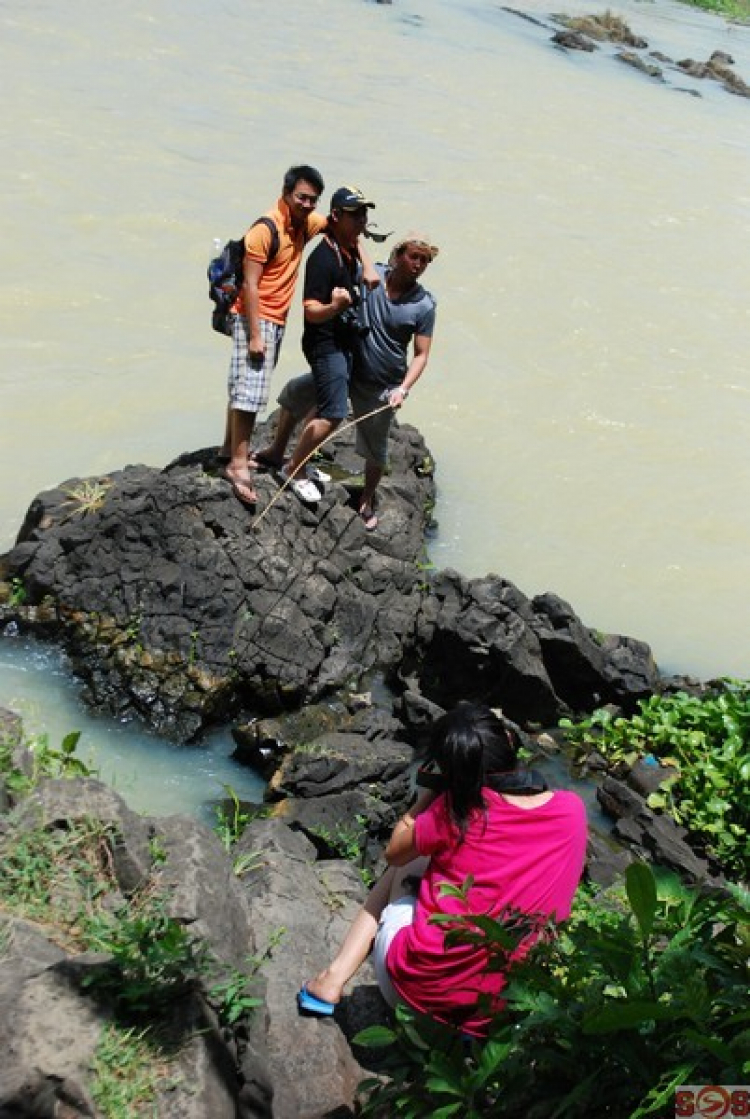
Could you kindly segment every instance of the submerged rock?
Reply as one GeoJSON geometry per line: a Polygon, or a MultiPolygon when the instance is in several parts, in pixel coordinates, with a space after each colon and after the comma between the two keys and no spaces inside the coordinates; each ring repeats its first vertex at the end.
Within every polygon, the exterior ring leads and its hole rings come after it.
{"type": "Polygon", "coordinates": [[[647,41],[633,33],[627,24],[618,16],[608,11],[602,14],[578,16],[570,16],[563,14],[554,14],[551,18],[571,32],[599,41],[606,41],[621,44],[639,49],[648,47],[647,41]]]}

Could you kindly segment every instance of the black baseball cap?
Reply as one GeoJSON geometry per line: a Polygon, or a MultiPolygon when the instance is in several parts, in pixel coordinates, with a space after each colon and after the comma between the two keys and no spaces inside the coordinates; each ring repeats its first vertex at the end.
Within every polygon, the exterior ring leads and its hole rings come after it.
{"type": "Polygon", "coordinates": [[[355,187],[342,186],[335,191],[331,197],[330,206],[331,211],[337,210],[354,211],[361,209],[362,207],[375,208],[375,203],[367,199],[361,190],[355,187]]]}

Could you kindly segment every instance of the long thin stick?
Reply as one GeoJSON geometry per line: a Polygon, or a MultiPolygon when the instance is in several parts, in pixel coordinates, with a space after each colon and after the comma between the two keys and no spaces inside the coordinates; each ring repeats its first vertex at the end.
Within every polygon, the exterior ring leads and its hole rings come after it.
{"type": "Polygon", "coordinates": [[[263,511],[255,517],[250,526],[250,530],[255,529],[269,511],[313,455],[322,447],[337,435],[362,422],[393,407],[389,402],[370,412],[338,426],[310,452],[286,479],[281,487],[263,511]]]}

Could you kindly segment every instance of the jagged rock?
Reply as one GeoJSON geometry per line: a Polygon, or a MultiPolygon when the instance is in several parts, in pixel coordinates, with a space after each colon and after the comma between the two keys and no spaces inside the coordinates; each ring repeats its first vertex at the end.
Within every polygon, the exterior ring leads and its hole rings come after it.
{"type": "Polygon", "coordinates": [[[401,670],[403,680],[415,691],[415,681],[423,695],[447,709],[463,698],[501,708],[508,717],[520,723],[553,724],[569,710],[589,710],[592,705],[614,702],[629,706],[658,688],[659,675],[647,645],[622,637],[597,637],[581,623],[570,606],[554,595],[541,595],[530,601],[509,581],[493,575],[469,581],[454,571],[447,570],[436,575],[418,616],[414,643],[403,659],[401,670]]]}
{"type": "Polygon", "coordinates": [[[611,777],[606,777],[597,791],[597,798],[605,811],[616,818],[612,836],[631,848],[642,857],[675,871],[693,882],[720,882],[724,879],[720,873],[716,873],[706,860],[698,856],[686,840],[687,832],[667,816],[655,813],[647,805],[644,797],[623,782],[611,777]]]}
{"type": "Polygon", "coordinates": [[[633,861],[634,856],[617,844],[606,838],[592,831],[589,836],[586,861],[586,880],[603,887],[609,886],[622,877],[627,867],[633,861]]]}
{"type": "Polygon", "coordinates": [[[611,776],[606,776],[597,790],[597,799],[606,813],[616,820],[631,819],[640,813],[645,807],[644,798],[637,792],[624,782],[611,776]]]}
{"type": "Polygon", "coordinates": [[[241,705],[257,714],[273,713],[309,702],[373,667],[393,665],[412,622],[424,582],[417,565],[435,492],[425,444],[413,427],[395,425],[391,476],[382,484],[382,515],[378,533],[367,533],[350,500],[362,462],[353,455],[353,433],[343,434],[333,469],[337,478],[314,511],[287,494],[273,504],[279,489],[269,474],[257,479],[264,514],[257,526],[217,473],[212,451],[184,456],[164,470],[132,465],[97,482],[75,480],[35,498],[14,547],[1,561],[5,580],[22,579],[27,601],[0,606],[0,617],[65,642],[75,671],[86,681],[89,702],[120,717],[137,714],[162,733],[191,738],[210,721],[223,720],[241,705]],[[87,503],[81,498],[99,484],[102,499],[87,503]],[[35,614],[43,602],[47,608],[43,625],[35,614]]]}
{"type": "Polygon", "coordinates": [[[237,746],[232,756],[237,761],[254,769],[267,780],[273,776],[287,753],[304,745],[330,731],[350,729],[355,719],[341,702],[329,702],[324,704],[310,704],[295,712],[288,713],[272,719],[259,719],[233,726],[231,734],[237,746]]]}
{"type": "Polygon", "coordinates": [[[171,816],[152,821],[152,828],[167,858],[160,870],[161,882],[169,898],[167,912],[205,940],[225,964],[241,969],[248,954],[254,951],[254,943],[243,892],[233,871],[232,860],[227,858],[225,849],[215,834],[197,820],[184,816],[171,816]]]}
{"type": "Polygon", "coordinates": [[[312,742],[307,750],[291,754],[284,762],[272,782],[272,795],[285,796],[276,813],[284,822],[305,832],[324,859],[359,852],[362,867],[381,869],[384,842],[409,799],[409,772],[413,752],[407,745],[382,738],[372,741],[362,734],[337,733],[324,736],[312,742]]]}
{"type": "Polygon", "coordinates": [[[578,50],[586,52],[592,52],[597,49],[595,44],[588,37],[577,31],[571,30],[556,31],[552,36],[552,41],[557,45],[569,49],[578,50]]]}
{"type": "Polygon", "coordinates": [[[650,63],[639,55],[632,51],[620,51],[615,56],[617,59],[649,76],[664,81],[663,69],[654,63],[650,63]]]}
{"type": "Polygon", "coordinates": [[[570,605],[554,594],[534,596],[531,603],[535,618],[531,625],[538,638],[544,663],[557,694],[573,711],[589,710],[607,703],[616,703],[628,710],[633,710],[637,701],[654,693],[659,688],[659,673],[648,646],[629,638],[610,635],[599,636],[592,630],[584,626],[570,605]]]}
{"type": "Polygon", "coordinates": [[[707,62],[701,62],[691,59],[685,59],[678,61],[677,66],[691,76],[699,79],[712,78],[720,82],[727,90],[741,96],[750,97],[750,86],[731,69],[734,61],[730,55],[722,51],[714,51],[707,62]]]}
{"type": "Polygon", "coordinates": [[[268,1069],[274,1088],[274,1119],[321,1119],[332,1114],[352,1115],[356,1085],[367,1074],[353,1056],[347,1038],[374,1021],[383,1021],[384,1005],[377,992],[369,963],[359,972],[354,992],[343,999],[334,1019],[299,1018],[295,995],[304,981],[319,971],[334,953],[364,897],[362,882],[351,864],[341,861],[316,862],[315,848],[302,834],[293,832],[278,820],[259,820],[251,823],[238,845],[237,854],[258,851],[262,856],[262,867],[245,880],[253,927],[258,943],[276,943],[262,970],[266,978],[268,1069]]]}
{"type": "Polygon", "coordinates": [[[660,786],[674,778],[678,772],[674,766],[662,765],[657,762],[639,759],[632,766],[627,776],[627,782],[637,793],[646,798],[652,793],[656,791],[660,786]]]}
{"type": "Polygon", "coordinates": [[[161,734],[189,740],[212,722],[226,722],[239,713],[250,730],[236,733],[239,752],[265,775],[283,755],[291,718],[266,733],[262,717],[286,715],[337,694],[342,697],[326,717],[339,729],[365,729],[369,736],[393,737],[395,722],[382,714],[377,730],[359,688],[394,683],[408,692],[414,716],[417,694],[443,708],[464,697],[491,704],[517,721],[550,724],[566,711],[611,699],[626,707],[656,688],[660,679],[647,646],[628,638],[596,635],[581,623],[570,606],[549,593],[529,601],[512,583],[493,575],[470,581],[449,570],[426,582],[419,568],[434,490],[432,459],[415,429],[396,426],[393,444],[393,472],[383,486],[383,514],[378,532],[367,534],[349,499],[359,467],[351,432],[343,438],[329,467],[336,479],[315,511],[279,491],[268,474],[258,477],[265,512],[254,523],[217,472],[213,451],[186,453],[164,470],[132,465],[102,481],[63,485],[33,501],[14,549],[0,560],[5,580],[22,580],[27,600],[5,595],[0,619],[63,643],[93,705],[125,718],[137,714],[161,734]]]}

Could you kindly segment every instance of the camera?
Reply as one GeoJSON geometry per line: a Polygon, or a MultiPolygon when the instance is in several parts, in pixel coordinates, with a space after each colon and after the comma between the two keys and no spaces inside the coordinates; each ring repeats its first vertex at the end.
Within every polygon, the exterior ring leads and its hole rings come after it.
{"type": "Polygon", "coordinates": [[[339,321],[343,324],[345,328],[361,338],[366,337],[369,333],[371,328],[369,314],[367,289],[363,284],[352,292],[352,305],[344,310],[339,317],[339,321]]]}
{"type": "Polygon", "coordinates": [[[444,791],[446,787],[446,782],[443,775],[434,761],[430,761],[418,767],[416,775],[416,785],[421,788],[425,788],[440,792],[444,791]]]}

